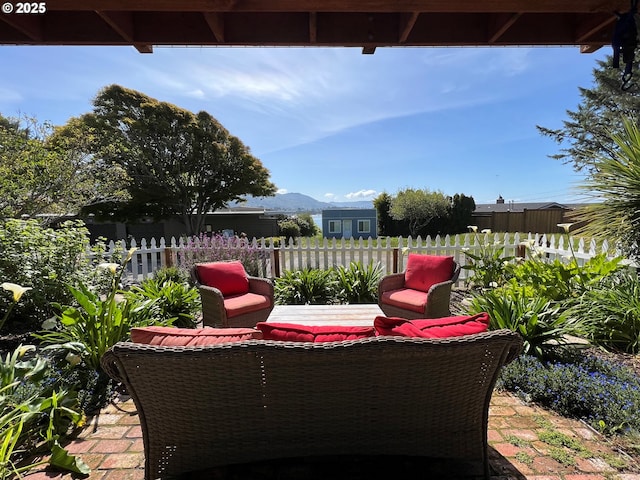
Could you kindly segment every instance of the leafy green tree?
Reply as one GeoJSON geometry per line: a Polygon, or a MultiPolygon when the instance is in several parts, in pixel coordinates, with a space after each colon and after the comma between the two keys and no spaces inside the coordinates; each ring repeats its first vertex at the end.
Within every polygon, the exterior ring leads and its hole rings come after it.
{"type": "Polygon", "coordinates": [[[85,206],[94,202],[96,198],[107,199],[115,198],[122,193],[118,185],[122,183],[113,172],[106,171],[103,165],[91,158],[80,154],[89,136],[87,131],[61,134],[50,123],[39,123],[32,118],[11,119],[0,116],[0,217],[13,218],[24,216],[33,216],[45,213],[49,215],[42,218],[44,224],[66,214],[76,214],[85,206]]]}
{"type": "Polygon", "coordinates": [[[442,192],[425,189],[408,189],[400,191],[392,201],[390,212],[392,218],[398,220],[404,220],[408,223],[410,235],[415,236],[435,218],[446,215],[450,204],[449,200],[442,192]]]}
{"type": "Polygon", "coordinates": [[[476,206],[474,199],[463,194],[455,194],[451,200],[447,233],[459,233],[466,232],[471,223],[472,215],[475,210],[476,206]]]}
{"type": "Polygon", "coordinates": [[[540,132],[556,141],[562,147],[558,153],[550,156],[573,166],[574,170],[590,172],[594,169],[594,154],[613,156],[617,145],[612,139],[611,133],[621,133],[623,129],[623,119],[628,118],[636,124],[640,121],[640,89],[636,86],[628,90],[621,90],[620,71],[611,67],[611,56],[599,61],[593,71],[593,87],[580,89],[581,102],[576,111],[567,111],[568,120],[563,121],[563,128],[553,129],[537,126],[540,132]]]}
{"type": "Polygon", "coordinates": [[[391,216],[390,211],[393,197],[384,191],[372,201],[377,211],[378,225],[378,235],[395,236],[407,234],[409,230],[407,222],[403,220],[396,220],[391,216]]]}
{"type": "Polygon", "coordinates": [[[120,166],[129,177],[128,190],[131,199],[127,201],[103,202],[94,206],[93,212],[126,220],[134,219],[146,215],[156,218],[165,218],[178,215],[182,220],[189,235],[202,232],[206,214],[226,206],[229,201],[241,200],[244,195],[266,196],[275,194],[275,187],[269,180],[269,172],[239,139],[231,134],[211,115],[203,111],[196,114],[168,103],[159,101],[139,92],[112,84],[100,91],[94,100],[94,111],[81,117],[81,121],[98,133],[93,152],[109,164],[120,166]]]}

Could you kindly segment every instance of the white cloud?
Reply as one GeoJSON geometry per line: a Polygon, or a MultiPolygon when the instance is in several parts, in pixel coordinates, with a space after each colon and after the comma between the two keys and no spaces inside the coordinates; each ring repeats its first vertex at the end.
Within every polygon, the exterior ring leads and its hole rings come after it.
{"type": "Polygon", "coordinates": [[[346,198],[351,199],[367,199],[372,197],[376,195],[377,191],[372,189],[367,189],[369,190],[361,190],[356,192],[352,192],[345,195],[346,198]]]}
{"type": "Polygon", "coordinates": [[[325,193],[324,196],[325,198],[329,199],[333,199],[337,196],[335,194],[331,193],[325,193]]]}
{"type": "Polygon", "coordinates": [[[288,190],[283,188],[281,188],[276,191],[277,194],[284,194],[288,193],[288,190]]]}

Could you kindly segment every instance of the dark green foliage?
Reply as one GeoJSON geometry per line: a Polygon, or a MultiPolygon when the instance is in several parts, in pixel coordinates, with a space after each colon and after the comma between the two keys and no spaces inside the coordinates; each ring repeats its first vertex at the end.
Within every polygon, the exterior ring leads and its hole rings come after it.
{"type": "Polygon", "coordinates": [[[369,263],[366,267],[360,262],[351,262],[349,267],[340,266],[336,270],[336,274],[340,292],[339,295],[341,303],[356,304],[377,303],[378,294],[377,293],[378,285],[384,273],[380,264],[369,263]]]}
{"type": "Polygon", "coordinates": [[[291,238],[295,239],[301,237],[301,230],[299,225],[291,219],[284,220],[278,221],[278,226],[279,232],[281,236],[285,237],[287,240],[291,238]]]}
{"type": "Polygon", "coordinates": [[[476,207],[473,197],[467,196],[463,194],[455,194],[452,198],[448,218],[448,223],[446,233],[451,234],[466,232],[469,226],[472,222],[472,215],[476,207]]]}
{"type": "Polygon", "coordinates": [[[276,304],[292,304],[296,305],[309,304],[332,304],[336,302],[339,285],[336,279],[334,270],[324,270],[312,268],[306,268],[302,270],[290,271],[285,271],[281,277],[275,279],[274,288],[275,300],[276,304]]]}
{"type": "Polygon", "coordinates": [[[285,237],[285,239],[303,237],[311,237],[317,235],[320,231],[320,230],[309,213],[301,213],[303,214],[289,215],[290,216],[282,215],[280,216],[277,222],[280,236],[285,237]]]}
{"type": "MultiPolygon", "coordinates": [[[[54,315],[52,303],[67,304],[74,299],[66,286],[83,282],[97,285],[101,275],[95,268],[95,263],[87,254],[89,250],[89,232],[81,222],[67,222],[57,229],[45,228],[36,220],[16,220],[10,219],[0,223],[0,282],[9,282],[32,288],[15,307],[5,329],[16,328],[14,324],[30,325],[31,329],[38,329],[43,321],[54,315]]],[[[10,297],[6,292],[0,290],[0,319],[8,308],[10,297]]],[[[104,245],[97,245],[95,249],[98,262],[104,249],[104,245]]]]}
{"type": "Polygon", "coordinates": [[[556,303],[534,294],[530,295],[523,291],[496,289],[477,293],[471,300],[469,309],[470,313],[488,312],[491,318],[490,329],[509,329],[518,333],[523,337],[524,343],[523,352],[540,358],[544,358],[557,349],[558,345],[565,343],[565,335],[573,332],[576,328],[567,319],[565,314],[556,303]]]}
{"type": "Polygon", "coordinates": [[[618,365],[581,353],[568,361],[543,362],[531,356],[523,355],[503,369],[497,386],[514,392],[525,399],[552,409],[564,416],[583,419],[595,428],[607,434],[640,431],[640,381],[634,373],[618,365]]]}
{"type": "Polygon", "coordinates": [[[626,271],[603,278],[599,284],[585,291],[568,310],[568,315],[580,321],[582,334],[594,344],[612,351],[620,351],[636,354],[640,353],[640,283],[637,276],[626,271]]]}
{"type": "Polygon", "coordinates": [[[211,115],[203,111],[196,114],[171,104],[153,99],[139,92],[112,84],[100,91],[94,100],[94,111],[80,118],[84,124],[95,129],[97,133],[92,152],[109,164],[116,165],[124,170],[130,179],[126,185],[131,200],[114,202],[96,202],[93,208],[95,213],[125,219],[135,219],[145,214],[160,219],[179,214],[190,235],[202,233],[206,213],[224,207],[232,200],[242,200],[244,195],[264,196],[275,194],[275,187],[269,180],[269,172],[240,140],[232,135],[211,115]]]}
{"type": "Polygon", "coordinates": [[[124,294],[126,299],[135,304],[145,304],[144,311],[138,315],[144,317],[146,322],[157,324],[171,324],[177,327],[190,328],[195,328],[198,322],[197,314],[201,309],[200,295],[197,288],[193,287],[186,281],[176,281],[172,278],[181,278],[177,270],[173,274],[169,271],[162,272],[156,277],[145,280],[138,286],[133,286],[124,294]]]}

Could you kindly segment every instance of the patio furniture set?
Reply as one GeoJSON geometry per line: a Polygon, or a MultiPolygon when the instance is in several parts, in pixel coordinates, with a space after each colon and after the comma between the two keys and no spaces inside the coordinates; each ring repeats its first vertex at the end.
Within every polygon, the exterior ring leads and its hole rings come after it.
{"type": "Polygon", "coordinates": [[[472,316],[450,316],[448,295],[460,269],[451,258],[413,254],[405,272],[380,281],[379,314],[367,322],[316,324],[301,319],[294,323],[274,321],[269,316],[273,309],[273,288],[267,280],[250,278],[237,262],[197,265],[191,273],[200,286],[203,305],[203,329],[149,327],[132,329],[131,342],[120,342],[106,353],[101,362],[107,374],[124,385],[136,404],[143,434],[146,479],[169,478],[226,465],[287,458],[345,455],[388,455],[389,461],[417,457],[450,460],[481,477],[489,478],[487,431],[489,401],[500,369],[519,354],[522,342],[518,334],[507,330],[487,331],[490,317],[485,313],[472,316]]]}

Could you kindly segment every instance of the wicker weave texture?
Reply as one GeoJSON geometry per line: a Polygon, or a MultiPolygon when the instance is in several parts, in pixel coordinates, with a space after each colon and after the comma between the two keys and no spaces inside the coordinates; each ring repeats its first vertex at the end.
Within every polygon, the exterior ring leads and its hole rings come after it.
{"type": "Polygon", "coordinates": [[[383,277],[379,283],[378,288],[378,304],[381,310],[388,316],[399,317],[408,319],[431,318],[440,318],[450,315],[450,304],[451,290],[453,285],[457,280],[459,276],[461,268],[457,262],[454,262],[454,271],[451,280],[432,285],[427,294],[427,300],[424,312],[417,312],[392,305],[386,304],[381,301],[383,293],[387,291],[404,288],[404,273],[391,274],[383,277]]]}
{"type": "Polygon", "coordinates": [[[487,425],[489,401],[499,369],[520,351],[520,336],[509,331],[498,331],[450,339],[417,339],[394,337],[377,337],[354,341],[322,343],[297,343],[254,340],[207,347],[158,347],[126,343],[117,344],[103,356],[103,366],[109,375],[125,384],[137,407],[143,433],[145,452],[145,478],[150,480],[218,466],[271,459],[319,455],[410,455],[464,460],[476,465],[479,475],[488,475],[487,444],[487,425]]]}
{"type": "Polygon", "coordinates": [[[228,317],[224,305],[224,297],[219,289],[209,286],[201,284],[197,272],[197,264],[190,271],[192,281],[198,287],[201,297],[203,321],[203,326],[222,327],[245,327],[249,328],[254,327],[259,322],[266,321],[274,306],[274,290],[273,283],[268,279],[250,276],[247,276],[249,283],[249,292],[265,296],[269,299],[269,307],[256,311],[250,312],[232,317],[228,317]]]}

